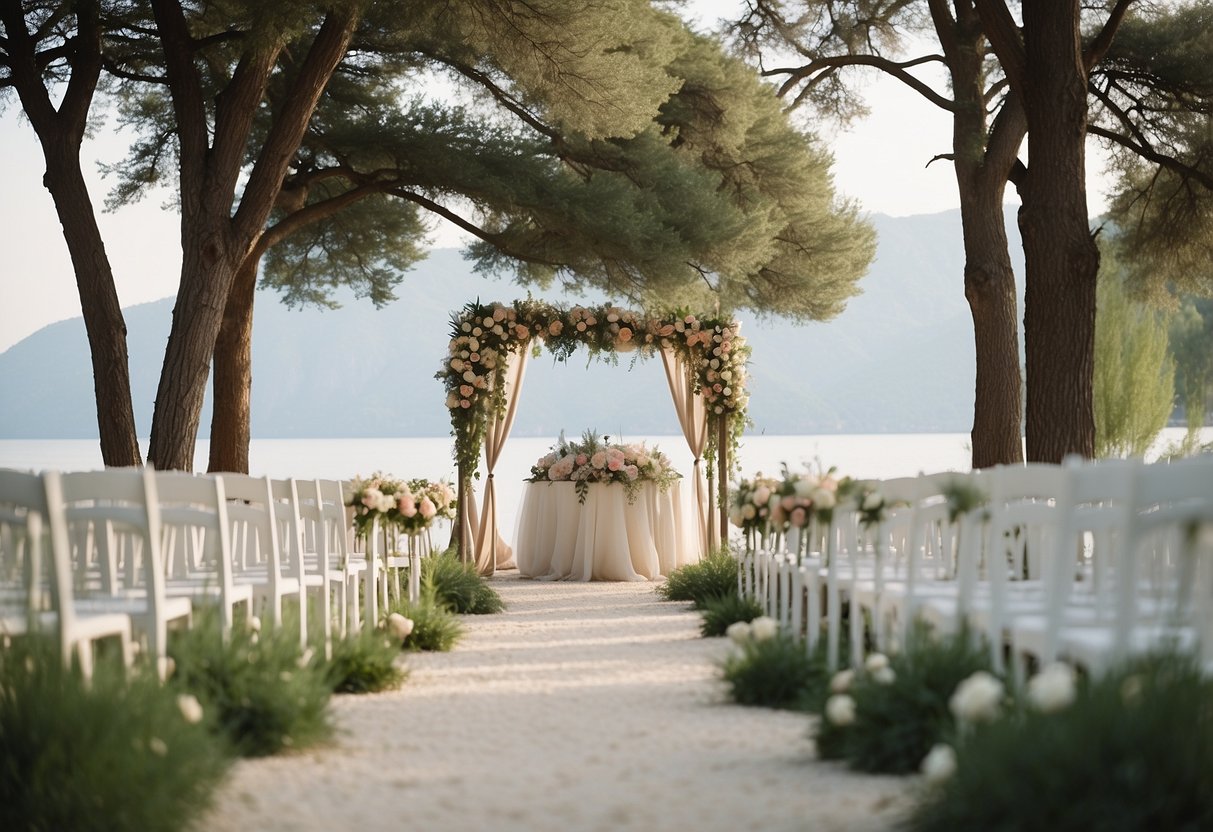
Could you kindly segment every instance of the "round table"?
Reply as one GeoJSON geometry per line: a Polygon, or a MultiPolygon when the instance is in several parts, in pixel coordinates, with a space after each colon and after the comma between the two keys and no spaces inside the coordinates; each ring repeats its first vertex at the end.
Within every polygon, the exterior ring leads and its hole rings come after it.
{"type": "Polygon", "coordinates": [[[580,503],[573,482],[534,482],[526,485],[517,526],[516,560],[521,576],[553,580],[575,580],[634,581],[659,579],[677,567],[700,560],[688,515],[683,504],[679,481],[662,491],[652,483],[643,483],[631,504],[623,485],[608,483],[590,484],[584,503],[580,503]]]}

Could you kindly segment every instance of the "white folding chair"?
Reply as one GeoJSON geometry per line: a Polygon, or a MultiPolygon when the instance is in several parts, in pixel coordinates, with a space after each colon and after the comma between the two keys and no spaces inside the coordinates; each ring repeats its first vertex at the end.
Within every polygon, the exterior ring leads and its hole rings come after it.
{"type": "Polygon", "coordinates": [[[253,585],[254,604],[260,609],[266,609],[274,626],[282,625],[283,599],[297,599],[299,607],[299,634],[301,645],[307,645],[307,600],[304,585],[299,576],[288,571],[289,561],[284,563],[284,547],[279,538],[279,523],[270,479],[237,474],[215,475],[221,481],[227,501],[227,514],[232,528],[231,541],[236,582],[253,585]]]}
{"type": "Polygon", "coordinates": [[[198,476],[182,472],[158,472],[156,476],[163,540],[163,551],[170,566],[166,574],[166,594],[170,597],[188,597],[195,603],[218,606],[223,633],[229,633],[235,620],[235,609],[240,606],[251,616],[254,592],[252,583],[237,583],[230,540],[231,528],[223,479],[212,476],[198,476]]]}
{"type": "Polygon", "coordinates": [[[107,591],[102,587],[77,597],[77,608],[90,614],[121,613],[129,615],[135,630],[145,638],[149,657],[154,660],[162,679],[166,675],[167,629],[171,622],[180,621],[188,624],[193,610],[189,597],[167,597],[165,590],[164,561],[161,551],[162,536],[155,473],[151,468],[64,473],[61,477],[64,518],[75,547],[72,562],[78,576],[91,564],[100,563],[114,582],[107,591]]]}
{"type": "Polygon", "coordinates": [[[134,657],[131,618],[123,612],[87,612],[78,610],[73,591],[67,528],[63,513],[61,483],[57,472],[49,471],[41,475],[0,469],[0,634],[6,637],[52,631],[65,667],[69,666],[74,654],[86,679],[93,675],[95,643],[108,638],[118,638],[124,665],[129,667],[134,657]]]}

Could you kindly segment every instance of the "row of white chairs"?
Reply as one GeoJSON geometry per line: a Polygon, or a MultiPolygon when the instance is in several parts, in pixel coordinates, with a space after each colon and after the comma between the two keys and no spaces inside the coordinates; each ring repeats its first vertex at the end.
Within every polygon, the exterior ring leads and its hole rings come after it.
{"type": "Polygon", "coordinates": [[[116,637],[128,665],[139,645],[164,668],[168,628],[178,622],[190,624],[195,608],[216,607],[224,634],[235,624],[238,608],[280,627],[285,601],[297,605],[299,639],[306,646],[311,616],[318,616],[326,656],[334,636],[362,626],[376,626],[381,608],[389,602],[389,567],[410,568],[410,596],[415,598],[418,555],[390,561],[374,534],[366,547],[357,547],[340,480],[282,480],[230,474],[210,475],[154,471],[149,468],[41,474],[0,469],[0,639],[38,630],[55,633],[65,663],[76,657],[84,673],[91,676],[95,641],[116,637]]]}
{"type": "Polygon", "coordinates": [[[1213,457],[1205,456],[1169,464],[1146,464],[1131,460],[1004,466],[965,474],[949,473],[864,483],[882,493],[888,507],[881,522],[864,527],[857,507],[840,504],[827,528],[811,528],[809,547],[768,535],[769,545],[744,552],[739,579],[740,591],[757,599],[812,651],[824,637],[829,665],[861,663],[866,639],[883,652],[905,643],[911,623],[922,619],[941,632],[967,629],[986,638],[996,670],[1011,662],[1014,674],[1021,679],[1029,661],[1070,660],[1097,674],[1123,658],[1166,646],[1196,651],[1213,670],[1213,457]],[[844,619],[848,619],[849,654],[840,657],[844,619]],[[977,505],[966,506],[958,499],[966,493],[983,496],[977,505]]]}

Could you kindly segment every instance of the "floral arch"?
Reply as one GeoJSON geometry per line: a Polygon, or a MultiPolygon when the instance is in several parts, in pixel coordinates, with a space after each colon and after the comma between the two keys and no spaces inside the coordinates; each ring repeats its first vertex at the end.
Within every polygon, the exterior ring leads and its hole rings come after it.
{"type": "Polygon", "coordinates": [[[475,561],[481,574],[490,574],[513,555],[498,535],[493,470],[513,424],[528,355],[537,355],[544,346],[559,360],[565,360],[582,346],[598,357],[630,352],[640,358],[661,357],[680,424],[695,461],[693,473],[696,514],[701,546],[706,551],[727,534],[727,476],[730,454],[746,423],[746,364],[750,353],[737,321],[676,312],[654,318],[612,305],[561,307],[530,299],[509,305],[470,303],[452,316],[451,342],[438,377],[444,382],[452,424],[458,470],[458,514],[454,532],[462,559],[475,561]],[[487,472],[482,511],[478,511],[472,480],[477,472],[483,448],[487,472]],[[712,505],[720,506],[719,523],[713,522],[712,505]],[[702,461],[709,460],[706,478],[702,461]]]}

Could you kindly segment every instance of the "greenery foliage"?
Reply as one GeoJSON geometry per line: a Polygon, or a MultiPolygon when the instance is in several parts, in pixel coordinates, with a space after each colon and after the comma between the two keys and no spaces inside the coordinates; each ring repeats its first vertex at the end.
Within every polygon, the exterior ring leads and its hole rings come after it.
{"type": "Polygon", "coordinates": [[[333,684],[322,662],[301,651],[296,627],[285,624],[259,634],[236,626],[225,640],[216,621],[205,615],[195,617],[194,627],[174,635],[168,648],[177,668],[170,682],[181,690],[196,695],[208,712],[214,712],[216,729],[228,738],[239,755],[249,757],[272,755],[289,748],[302,748],[326,739],[332,734],[327,709],[333,684]]]}
{"type": "Polygon", "coordinates": [[[749,622],[763,614],[763,609],[757,600],[734,593],[706,599],[700,610],[702,615],[701,634],[705,637],[724,636],[729,625],[740,621],[749,622]]]}
{"type": "Polygon", "coordinates": [[[134,832],[174,832],[190,824],[209,804],[213,791],[226,773],[229,759],[226,744],[209,729],[213,714],[205,708],[200,722],[189,722],[177,700],[177,691],[160,685],[154,674],[145,673],[126,680],[118,668],[101,663],[90,685],[78,673],[65,670],[51,644],[25,641],[0,650],[0,830],[130,830],[134,832]]]}
{"type": "Polygon", "coordinates": [[[389,640],[381,630],[362,630],[358,633],[333,643],[332,657],[327,666],[326,671],[333,690],[340,693],[369,693],[392,689],[399,686],[407,677],[407,670],[398,664],[401,648],[389,640]]]}
{"type": "Polygon", "coordinates": [[[1173,409],[1175,365],[1169,351],[1167,322],[1162,313],[1134,302],[1126,292],[1121,274],[1110,257],[1105,257],[1098,286],[1093,387],[1095,426],[1095,452],[1098,457],[1144,455],[1164,426],[1173,409]]]}
{"type": "Polygon", "coordinates": [[[447,652],[463,637],[463,628],[456,616],[449,611],[438,598],[433,583],[429,581],[423,581],[421,595],[415,603],[403,599],[395,604],[387,611],[399,613],[413,622],[413,630],[403,641],[404,650],[447,652]]]}
{"type": "Polygon", "coordinates": [[[695,609],[703,609],[710,600],[738,594],[738,563],[726,547],[722,548],[709,554],[697,563],[685,565],[674,569],[664,582],[655,590],[664,601],[691,601],[695,609]]]}
{"type": "Polygon", "coordinates": [[[728,686],[731,698],[738,704],[779,708],[800,707],[817,693],[828,679],[824,662],[820,657],[808,655],[804,644],[781,632],[775,637],[763,640],[747,640],[733,654],[726,658],[722,666],[724,680],[728,686]]]}
{"type": "Polygon", "coordinates": [[[949,709],[949,700],[960,683],[977,671],[990,669],[988,650],[976,644],[967,632],[934,640],[924,628],[913,634],[906,650],[890,659],[889,665],[894,674],[892,682],[881,683],[873,673],[858,672],[848,692],[855,702],[856,719],[852,724],[840,729],[823,716],[818,729],[826,736],[818,738],[819,748],[824,745],[829,756],[843,757],[857,770],[875,773],[903,774],[917,771],[923,759],[934,745],[951,738],[955,730],[955,720],[949,709]]]}
{"type": "Polygon", "coordinates": [[[474,564],[461,562],[452,549],[447,552],[421,559],[421,581],[432,589],[436,601],[449,611],[458,614],[494,614],[502,612],[506,607],[500,596],[476,570],[474,564]]]}
{"type": "Polygon", "coordinates": [[[1021,829],[1133,831],[1155,829],[1192,830],[1213,828],[1213,682],[1203,676],[1197,662],[1172,656],[1137,662],[1079,688],[1076,702],[1054,714],[1026,709],[989,724],[980,725],[957,746],[957,768],[951,779],[926,794],[907,825],[918,832],[964,829],[1021,829]]]}

